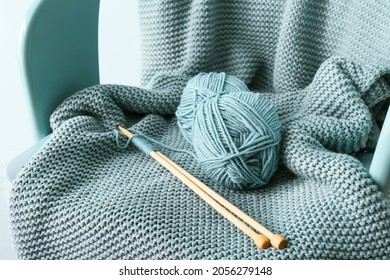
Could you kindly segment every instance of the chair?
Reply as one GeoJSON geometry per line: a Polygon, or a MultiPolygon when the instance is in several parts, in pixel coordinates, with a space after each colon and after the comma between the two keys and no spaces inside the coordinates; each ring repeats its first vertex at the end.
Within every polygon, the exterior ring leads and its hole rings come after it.
{"type": "MultiPolygon", "coordinates": [[[[98,37],[99,0],[87,0],[83,1],[71,0],[67,1],[53,0],[35,0],[31,6],[23,24],[20,35],[19,50],[19,56],[22,80],[29,100],[29,105],[34,122],[37,139],[41,139],[50,133],[49,118],[54,109],[66,98],[75,92],[92,85],[99,84],[98,37]]],[[[371,175],[386,194],[390,186],[390,146],[385,144],[390,141],[390,112],[388,112],[376,150],[375,154],[369,153],[359,153],[357,156],[370,171],[371,175]]],[[[7,168],[7,180],[10,185],[23,164],[27,161],[37,146],[35,146],[28,151],[19,156],[10,162],[7,168]]]]}
{"type": "MultiPolygon", "coordinates": [[[[26,16],[20,35],[19,55],[22,79],[28,96],[31,113],[35,124],[36,137],[40,141],[31,148],[12,160],[6,168],[6,178],[10,188],[18,172],[45,140],[50,131],[49,118],[54,109],[66,98],[79,90],[99,83],[98,36],[99,0],[69,0],[65,1],[59,0],[35,0],[26,16]]],[[[372,177],[386,195],[390,187],[390,130],[390,110],[389,110],[374,154],[362,152],[356,155],[369,171],[372,177]]]]}
{"type": "Polygon", "coordinates": [[[27,93],[30,111],[35,127],[35,138],[40,141],[32,147],[10,161],[6,169],[6,196],[8,197],[12,183],[18,172],[34,153],[44,142],[46,136],[50,133],[49,118],[54,109],[67,97],[81,89],[99,83],[98,46],[98,29],[99,1],[93,0],[79,1],[37,0],[32,3],[26,15],[21,29],[18,53],[22,81],[27,93]]]}

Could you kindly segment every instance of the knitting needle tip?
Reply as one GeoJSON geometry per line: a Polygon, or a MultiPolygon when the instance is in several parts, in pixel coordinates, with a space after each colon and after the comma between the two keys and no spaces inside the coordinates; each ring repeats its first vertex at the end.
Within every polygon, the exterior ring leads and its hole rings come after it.
{"type": "Polygon", "coordinates": [[[123,127],[121,126],[117,126],[117,127],[123,135],[128,136],[126,137],[130,138],[134,136],[134,134],[123,127]]]}

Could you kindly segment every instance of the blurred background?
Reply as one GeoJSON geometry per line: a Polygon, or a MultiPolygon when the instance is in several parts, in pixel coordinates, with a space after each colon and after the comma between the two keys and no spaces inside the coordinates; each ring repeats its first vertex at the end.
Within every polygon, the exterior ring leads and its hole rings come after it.
{"type": "MultiPolygon", "coordinates": [[[[31,118],[28,113],[28,107],[27,97],[22,86],[19,72],[18,57],[18,36],[25,15],[29,7],[35,0],[19,0],[15,1],[5,0],[0,0],[0,127],[1,131],[0,142],[0,259],[12,259],[16,257],[13,251],[5,203],[6,199],[4,192],[5,187],[4,172],[8,161],[38,141],[34,137],[31,118]]],[[[136,0],[100,0],[99,37],[99,56],[100,82],[104,84],[111,83],[138,86],[140,82],[141,55],[140,44],[140,35],[138,19],[138,5],[136,0]]]]}

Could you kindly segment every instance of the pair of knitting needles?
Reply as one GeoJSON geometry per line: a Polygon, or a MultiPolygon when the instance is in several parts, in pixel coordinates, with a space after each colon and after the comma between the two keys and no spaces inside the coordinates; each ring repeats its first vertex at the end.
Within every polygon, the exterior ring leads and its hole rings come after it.
{"type": "MultiPolygon", "coordinates": [[[[277,249],[284,249],[287,245],[287,240],[279,234],[275,234],[249,216],[241,210],[211,189],[195,177],[186,171],[170,159],[160,152],[156,150],[149,153],[150,156],[173,174],[219,213],[232,223],[252,239],[257,247],[261,249],[267,249],[271,245],[277,249]],[[252,229],[258,230],[258,233],[252,229]],[[252,227],[251,229],[248,225],[252,227]]],[[[122,127],[117,126],[121,133],[130,139],[135,136],[133,133],[122,127]]]]}

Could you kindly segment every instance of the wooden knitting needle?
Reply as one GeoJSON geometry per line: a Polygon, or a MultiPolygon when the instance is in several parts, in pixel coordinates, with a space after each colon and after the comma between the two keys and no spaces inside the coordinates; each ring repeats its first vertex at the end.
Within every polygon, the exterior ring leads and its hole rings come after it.
{"type": "MultiPolygon", "coordinates": [[[[236,212],[247,220],[253,222],[254,220],[225,199],[214,192],[201,182],[172,161],[168,157],[157,151],[153,151],[149,155],[152,157],[177,177],[191,189],[222,215],[234,224],[254,240],[256,246],[262,249],[269,247],[269,239],[260,234],[258,234],[248,227],[228,211],[204,190],[208,191],[217,198],[221,202],[226,204],[229,210],[236,214],[236,212]],[[202,184],[203,189],[196,184],[202,184]]],[[[274,234],[257,222],[256,227],[261,229],[274,239],[273,246],[279,249],[284,248],[287,244],[286,240],[278,234],[274,234]],[[280,241],[277,241],[279,237],[280,241]]],[[[119,130],[126,136],[130,138],[134,136],[131,132],[119,126],[119,130]]]]}
{"type": "MultiPolygon", "coordinates": [[[[254,242],[257,247],[261,249],[265,249],[270,246],[270,242],[268,238],[261,234],[259,234],[254,231],[235,216],[220,204],[201,189],[192,181],[187,177],[168,162],[155,151],[152,151],[148,154],[167,169],[180,180],[199,196],[219,213],[231,222],[251,238],[254,242]]],[[[123,134],[129,138],[133,138],[134,134],[119,125],[118,128],[123,134]]]]}
{"type": "Polygon", "coordinates": [[[287,241],[284,237],[279,234],[275,234],[262,225],[233,204],[207,186],[205,184],[178,165],[173,161],[160,152],[158,150],[156,153],[158,154],[178,170],[186,176],[211,197],[244,221],[249,225],[259,232],[266,236],[270,241],[273,247],[277,249],[284,249],[287,245],[287,241]]]}
{"type": "Polygon", "coordinates": [[[247,235],[254,241],[255,245],[261,249],[267,249],[270,245],[270,240],[263,235],[259,234],[254,231],[235,216],[205,192],[200,189],[196,184],[170,164],[156,152],[152,152],[150,155],[179,179],[213,208],[237,227],[247,235]]]}

